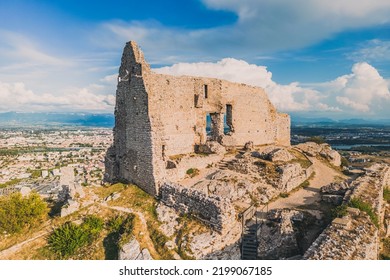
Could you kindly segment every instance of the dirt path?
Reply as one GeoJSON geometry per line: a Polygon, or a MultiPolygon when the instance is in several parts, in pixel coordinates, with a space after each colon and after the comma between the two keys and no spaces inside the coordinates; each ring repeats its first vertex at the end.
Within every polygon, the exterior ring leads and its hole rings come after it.
{"type": "Polygon", "coordinates": [[[49,234],[50,231],[48,229],[44,229],[35,234],[34,236],[22,242],[16,244],[0,252],[0,260],[4,260],[8,259],[15,253],[19,251],[25,246],[32,242],[49,234]]]}
{"type": "MultiPolygon", "coordinates": [[[[310,184],[309,187],[302,188],[296,191],[291,193],[288,197],[284,198],[280,198],[273,202],[268,205],[268,209],[292,208],[296,208],[302,206],[306,206],[314,204],[320,202],[320,194],[319,192],[321,187],[330,183],[334,181],[336,176],[342,176],[338,172],[331,168],[321,161],[315,158],[309,158],[313,163],[314,170],[315,174],[314,178],[309,181],[310,184]]],[[[322,213],[318,210],[309,210],[318,217],[322,213]]]]}

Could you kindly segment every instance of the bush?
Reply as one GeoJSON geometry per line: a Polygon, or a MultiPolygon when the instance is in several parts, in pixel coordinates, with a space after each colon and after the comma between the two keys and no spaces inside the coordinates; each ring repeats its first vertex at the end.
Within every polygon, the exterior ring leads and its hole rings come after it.
{"type": "Polygon", "coordinates": [[[289,193],[280,193],[280,195],[278,195],[282,198],[286,198],[289,197],[289,193]]]}
{"type": "Polygon", "coordinates": [[[319,136],[313,136],[309,138],[308,137],[307,142],[314,142],[318,144],[322,144],[325,143],[325,139],[323,137],[319,136]]]}
{"type": "Polygon", "coordinates": [[[88,232],[83,229],[82,227],[77,225],[70,222],[68,222],[53,231],[53,233],[49,236],[48,243],[49,247],[51,251],[61,258],[66,258],[74,254],[78,250],[84,246],[88,244],[89,240],[88,232]]]}
{"type": "Polygon", "coordinates": [[[199,169],[195,168],[191,168],[187,170],[186,172],[187,176],[188,174],[191,178],[194,177],[199,174],[199,169]]]}
{"type": "Polygon", "coordinates": [[[19,233],[26,229],[31,228],[37,225],[42,222],[46,219],[49,210],[46,202],[44,202],[38,194],[32,193],[24,198],[20,193],[15,193],[8,196],[0,197],[0,232],[6,232],[10,234],[19,233]]]}
{"type": "Polygon", "coordinates": [[[129,242],[133,235],[134,222],[134,218],[135,218],[134,214],[128,214],[122,223],[120,227],[119,232],[120,236],[118,244],[120,248],[128,242],[129,242]]]}
{"type": "Polygon", "coordinates": [[[90,238],[92,238],[92,239],[99,235],[99,234],[103,229],[104,225],[104,221],[100,218],[92,215],[93,216],[87,216],[84,220],[84,221],[81,225],[82,229],[90,234],[90,238]]]}
{"type": "Polygon", "coordinates": [[[48,245],[49,249],[53,252],[60,258],[67,258],[73,255],[77,252],[84,247],[89,244],[98,237],[100,233],[103,229],[104,224],[102,219],[98,217],[94,216],[87,216],[81,225],[77,225],[73,223],[69,222],[66,223],[54,230],[48,239],[48,245]]]}
{"type": "Polygon", "coordinates": [[[352,198],[354,199],[351,199],[348,205],[351,207],[356,208],[366,213],[370,218],[376,227],[379,227],[379,219],[375,212],[374,211],[371,205],[357,198],[352,198]]]}
{"type": "Polygon", "coordinates": [[[350,164],[348,160],[344,157],[341,157],[341,166],[344,167],[348,167],[350,164]]]}

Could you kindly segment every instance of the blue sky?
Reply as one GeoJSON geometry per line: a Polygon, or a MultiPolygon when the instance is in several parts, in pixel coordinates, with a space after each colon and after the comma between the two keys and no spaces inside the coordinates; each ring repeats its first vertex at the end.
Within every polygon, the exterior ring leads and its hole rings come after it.
{"type": "Polygon", "coordinates": [[[333,118],[390,118],[390,91],[390,1],[386,0],[294,0],[216,0],[114,1],[85,1],[63,0],[59,1],[1,0],[0,8],[0,111],[113,112],[115,101],[116,76],[123,47],[126,41],[135,40],[142,48],[148,61],[157,72],[176,75],[186,74],[217,77],[264,87],[271,100],[279,110],[304,116],[325,116],[333,118]]]}

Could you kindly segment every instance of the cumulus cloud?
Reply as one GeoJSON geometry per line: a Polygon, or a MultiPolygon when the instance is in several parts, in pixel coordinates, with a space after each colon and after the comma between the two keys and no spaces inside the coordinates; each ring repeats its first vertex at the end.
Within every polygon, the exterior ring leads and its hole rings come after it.
{"type": "Polygon", "coordinates": [[[341,76],[333,81],[323,84],[324,92],[329,95],[329,100],[335,99],[337,103],[344,106],[346,110],[351,109],[356,112],[367,113],[372,115],[375,114],[385,113],[386,108],[390,105],[390,95],[388,83],[379,73],[375,68],[367,63],[356,63],[352,68],[352,74],[341,76]]]}
{"type": "Polygon", "coordinates": [[[276,51],[297,49],[317,43],[345,30],[390,23],[390,2],[386,0],[347,0],[343,1],[335,0],[308,0],[256,0],[203,0],[204,4],[210,9],[230,11],[238,15],[237,21],[227,26],[220,26],[202,29],[184,29],[168,27],[152,21],[134,21],[130,22],[114,21],[103,23],[98,32],[99,44],[103,44],[109,47],[114,47],[126,40],[136,40],[145,48],[152,59],[151,63],[175,63],[181,61],[199,61],[200,57],[211,56],[212,58],[231,56],[243,58],[254,57],[276,51]]]}
{"type": "Polygon", "coordinates": [[[363,113],[370,117],[385,117],[387,113],[386,110],[390,105],[390,95],[388,82],[381,76],[375,68],[367,63],[356,63],[352,68],[352,73],[341,76],[332,81],[304,86],[296,82],[286,85],[282,85],[277,83],[272,80],[272,73],[264,66],[259,66],[231,58],[226,58],[214,63],[179,63],[169,67],[164,67],[153,70],[159,73],[174,75],[189,75],[211,77],[229,80],[235,82],[244,83],[264,88],[273,104],[281,111],[293,112],[297,111],[310,112],[337,112],[344,117],[355,116],[359,116],[363,113]]]}
{"type": "Polygon", "coordinates": [[[108,89],[103,85],[93,85],[83,88],[70,88],[63,91],[59,95],[47,93],[36,93],[30,89],[28,89],[24,83],[5,83],[0,81],[0,112],[15,111],[49,112],[112,112],[115,104],[115,96],[111,94],[98,94],[98,92],[104,92],[108,89]]]}

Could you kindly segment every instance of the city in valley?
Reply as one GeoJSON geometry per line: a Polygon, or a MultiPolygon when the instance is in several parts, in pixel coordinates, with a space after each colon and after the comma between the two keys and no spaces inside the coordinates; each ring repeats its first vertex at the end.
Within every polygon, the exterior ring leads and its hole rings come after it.
{"type": "Polygon", "coordinates": [[[0,192],[8,192],[22,188],[33,190],[48,198],[57,196],[61,188],[60,182],[67,167],[71,167],[75,176],[74,181],[83,186],[99,186],[102,184],[104,168],[104,160],[105,152],[112,142],[112,129],[102,128],[74,127],[58,127],[54,126],[47,128],[36,126],[35,127],[9,128],[2,128],[0,138],[0,192]]]}

